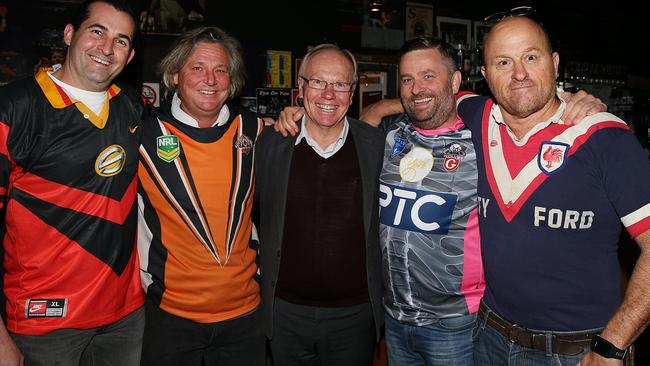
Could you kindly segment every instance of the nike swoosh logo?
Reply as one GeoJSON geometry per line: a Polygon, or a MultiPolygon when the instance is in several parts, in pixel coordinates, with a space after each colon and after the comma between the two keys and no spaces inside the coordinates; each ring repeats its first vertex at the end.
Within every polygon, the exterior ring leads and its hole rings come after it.
{"type": "Polygon", "coordinates": [[[129,126],[129,132],[133,134],[134,133],[135,133],[139,126],[140,125],[137,125],[133,126],[129,126]]]}

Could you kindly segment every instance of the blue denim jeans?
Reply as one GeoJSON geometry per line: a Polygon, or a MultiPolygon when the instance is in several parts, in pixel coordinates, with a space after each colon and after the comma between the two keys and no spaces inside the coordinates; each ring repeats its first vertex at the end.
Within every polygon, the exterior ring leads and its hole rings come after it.
{"type": "Polygon", "coordinates": [[[472,332],[475,327],[477,315],[475,314],[442,319],[435,323],[424,326],[418,326],[403,324],[386,313],[385,317],[386,341],[389,365],[394,366],[471,366],[473,362],[473,355],[472,332]]]}
{"type": "Polygon", "coordinates": [[[521,346],[511,342],[497,331],[485,323],[485,319],[479,318],[474,340],[474,358],[476,366],[571,366],[576,365],[589,349],[587,346],[582,352],[576,355],[564,355],[545,352],[521,346]]]}

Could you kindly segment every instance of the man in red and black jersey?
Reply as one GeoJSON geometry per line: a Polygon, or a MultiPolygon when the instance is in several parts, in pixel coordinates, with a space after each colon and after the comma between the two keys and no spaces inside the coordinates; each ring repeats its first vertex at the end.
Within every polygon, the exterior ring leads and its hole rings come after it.
{"type": "Polygon", "coordinates": [[[89,364],[116,365],[139,365],[144,320],[135,241],[137,210],[135,200],[141,106],[135,98],[111,82],[134,56],[132,44],[136,21],[127,2],[115,0],[89,0],[82,4],[78,12],[64,31],[64,40],[68,47],[66,60],[61,67],[51,72],[40,71],[35,77],[19,81],[0,90],[0,207],[7,212],[2,219],[7,320],[0,323],[0,365],[82,365],[89,364]]]}

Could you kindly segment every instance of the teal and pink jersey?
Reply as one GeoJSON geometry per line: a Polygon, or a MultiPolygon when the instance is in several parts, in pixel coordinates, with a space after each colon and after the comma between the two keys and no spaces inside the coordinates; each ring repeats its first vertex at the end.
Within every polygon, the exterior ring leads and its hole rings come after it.
{"type": "Polygon", "coordinates": [[[405,114],[401,120],[390,127],[386,137],[384,162],[380,178],[380,242],[382,246],[383,275],[385,288],[384,307],[389,315],[402,322],[419,326],[433,323],[442,318],[471,314],[477,312],[485,285],[484,281],[477,211],[477,163],[471,133],[460,119],[453,127],[434,130],[421,130],[414,128],[405,114]]]}

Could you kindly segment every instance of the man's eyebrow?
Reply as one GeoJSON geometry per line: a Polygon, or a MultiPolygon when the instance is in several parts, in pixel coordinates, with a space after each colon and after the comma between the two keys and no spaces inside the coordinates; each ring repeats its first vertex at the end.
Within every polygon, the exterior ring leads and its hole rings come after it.
{"type": "Polygon", "coordinates": [[[105,31],[109,30],[108,29],[107,27],[99,23],[95,23],[90,25],[89,24],[86,28],[86,29],[95,28],[99,28],[105,31]]]}
{"type": "Polygon", "coordinates": [[[122,33],[118,33],[118,37],[122,38],[126,38],[124,39],[128,40],[129,44],[132,44],[132,40],[130,36],[127,35],[122,33]]]}
{"type": "MultiPolygon", "coordinates": [[[[85,29],[96,28],[98,28],[104,31],[108,31],[108,28],[105,26],[99,23],[95,23],[90,25],[85,29]]],[[[127,39],[130,45],[132,42],[132,40],[130,36],[126,34],[120,33],[118,33],[118,37],[127,39]]]]}

